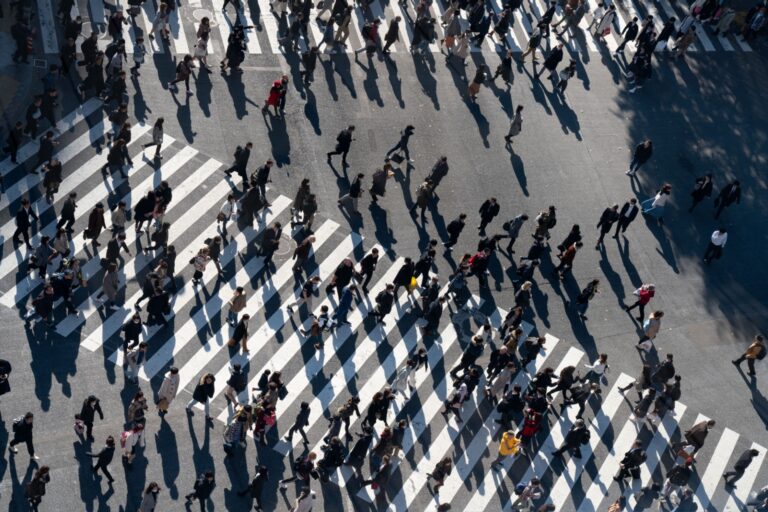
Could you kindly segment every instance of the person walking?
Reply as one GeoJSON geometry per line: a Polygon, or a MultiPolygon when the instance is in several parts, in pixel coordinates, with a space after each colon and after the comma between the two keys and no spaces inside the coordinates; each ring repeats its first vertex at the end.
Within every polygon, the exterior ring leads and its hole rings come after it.
{"type": "Polygon", "coordinates": [[[86,239],[90,239],[95,252],[97,247],[102,245],[98,242],[98,238],[102,230],[107,228],[104,216],[104,207],[102,203],[97,203],[89,215],[88,222],[88,226],[82,235],[86,239]]]}
{"type": "Polygon", "coordinates": [[[312,249],[312,245],[316,240],[314,236],[309,236],[295,247],[292,257],[295,261],[294,265],[292,267],[293,274],[302,275],[304,263],[306,262],[310,255],[312,249]]]}
{"type": "Polygon", "coordinates": [[[171,404],[175,398],[179,389],[180,381],[179,371],[177,367],[172,366],[165,375],[157,396],[158,398],[157,406],[159,415],[162,417],[166,414],[171,404]]]}
{"type": "Polygon", "coordinates": [[[616,230],[613,237],[614,239],[618,239],[619,232],[625,233],[627,228],[635,219],[640,209],[637,205],[637,200],[634,198],[630,198],[622,207],[619,213],[618,219],[616,223],[616,230]]]}
{"type": "Polygon", "coordinates": [[[665,207],[671,195],[672,186],[670,184],[666,183],[659,189],[654,197],[647,199],[641,203],[642,211],[643,214],[656,218],[659,225],[663,225],[663,214],[665,210],[665,207]]]}
{"type": "Polygon", "coordinates": [[[439,490],[444,484],[445,479],[452,473],[453,467],[453,463],[451,457],[445,457],[436,464],[432,472],[426,474],[427,478],[427,486],[430,487],[434,494],[438,494],[439,490]],[[431,479],[436,481],[436,485],[431,486],[431,479]]]}
{"type": "Polygon", "coordinates": [[[186,411],[189,416],[193,416],[192,406],[199,403],[203,404],[205,412],[205,418],[207,423],[212,426],[213,424],[213,419],[210,415],[210,400],[214,395],[214,388],[215,376],[210,373],[205,373],[195,387],[192,398],[186,406],[186,411]]]}
{"type": "Polygon", "coordinates": [[[503,460],[510,456],[515,457],[519,451],[521,442],[519,436],[518,438],[513,430],[508,430],[502,434],[502,438],[499,445],[497,458],[492,462],[491,467],[494,471],[499,471],[501,468],[501,464],[503,460]]]}
{"type": "Polygon", "coordinates": [[[515,114],[510,124],[510,127],[508,132],[504,139],[508,145],[514,144],[512,138],[520,134],[522,130],[523,116],[522,118],[523,105],[518,105],[515,110],[515,114]]]}
{"type": "Polygon", "coordinates": [[[32,208],[29,200],[26,197],[21,200],[21,206],[15,215],[16,229],[12,236],[12,241],[15,246],[20,245],[19,234],[23,237],[25,244],[29,250],[32,250],[29,234],[29,230],[31,226],[30,218],[35,222],[39,222],[39,218],[32,208]]]}
{"type": "MultiPolygon", "coordinates": [[[[395,174],[391,169],[391,164],[388,168],[382,167],[377,168],[372,175],[372,182],[369,191],[372,203],[376,203],[379,196],[384,197],[386,192],[386,184],[388,179],[392,178],[395,174]]],[[[386,158],[384,162],[388,163],[390,159],[386,158]]]]}
{"type": "Polygon", "coordinates": [[[362,282],[362,290],[367,295],[369,291],[367,287],[371,280],[379,259],[379,250],[375,246],[360,262],[360,268],[359,272],[355,273],[355,279],[362,282]]]}
{"type": "Polygon", "coordinates": [[[93,432],[93,426],[96,414],[99,415],[100,420],[104,421],[104,415],[100,405],[100,401],[95,395],[91,395],[85,399],[81,408],[80,414],[80,418],[86,426],[86,437],[88,441],[94,441],[93,432]]]}
{"type": "Polygon", "coordinates": [[[702,421],[692,426],[689,430],[685,431],[684,436],[686,443],[694,446],[694,454],[702,448],[710,430],[712,430],[716,424],[715,420],[710,419],[702,421]]]}
{"type": "Polygon", "coordinates": [[[651,139],[647,138],[637,145],[633,153],[633,157],[625,174],[632,177],[635,176],[640,167],[646,163],[651,157],[653,153],[653,145],[651,139]]]}
{"type": "Polygon", "coordinates": [[[161,489],[159,485],[155,482],[150,482],[145,490],[137,512],[155,512],[157,506],[159,493],[161,489]]]}
{"type": "Polygon", "coordinates": [[[756,376],[755,367],[755,361],[764,359],[766,355],[766,348],[763,336],[761,335],[756,335],[751,343],[743,354],[738,358],[731,362],[739,368],[740,368],[740,364],[746,360],[748,367],[748,376],[756,376]]]}
{"type": "Polygon", "coordinates": [[[712,233],[707,247],[704,254],[703,260],[705,264],[709,264],[714,259],[720,259],[724,247],[728,238],[727,228],[721,227],[712,233]]]}
{"type": "Polygon", "coordinates": [[[286,308],[289,315],[293,315],[293,308],[299,307],[303,304],[306,304],[307,311],[313,311],[313,297],[322,280],[319,276],[315,275],[305,281],[299,294],[296,301],[288,304],[286,308]]]}
{"type": "Polygon", "coordinates": [[[661,321],[664,315],[663,311],[653,311],[643,323],[643,334],[636,347],[649,352],[653,345],[653,341],[658,334],[661,325],[661,321]]]}
{"type": "Polygon", "coordinates": [[[605,42],[605,36],[610,34],[611,30],[616,18],[616,9],[615,5],[611,4],[595,26],[594,36],[600,41],[605,42]]]}
{"type": "Polygon", "coordinates": [[[248,331],[250,315],[244,314],[239,321],[234,327],[233,333],[228,342],[228,346],[231,347],[241,346],[243,354],[248,354],[249,350],[247,344],[249,334],[248,331]]]}
{"type": "Polygon", "coordinates": [[[376,305],[372,311],[368,313],[368,316],[376,319],[378,324],[384,325],[385,321],[384,318],[391,312],[395,299],[396,284],[387,284],[386,288],[377,294],[375,301],[376,305]]]}
{"type": "Polygon", "coordinates": [[[396,16],[390,20],[388,28],[385,34],[383,39],[385,44],[381,52],[385,55],[388,55],[390,52],[389,48],[396,42],[399,41],[399,25],[402,20],[401,16],[396,16]]]}
{"type": "Polygon", "coordinates": [[[619,471],[613,478],[614,481],[621,482],[623,483],[627,478],[636,479],[640,478],[641,476],[640,466],[647,460],[647,453],[642,447],[642,441],[638,439],[634,441],[631,449],[626,452],[620,462],[619,471]]]}
{"type": "Polygon", "coordinates": [[[554,79],[557,76],[556,69],[563,58],[563,43],[558,43],[558,45],[551,50],[545,60],[541,69],[534,74],[534,78],[538,80],[541,75],[546,71],[549,71],[550,75],[550,79],[554,79]]]}
{"type": "Polygon", "coordinates": [[[560,456],[567,451],[569,452],[575,457],[580,459],[582,456],[580,446],[589,442],[590,438],[590,433],[582,419],[577,419],[566,434],[563,443],[560,448],[552,452],[552,456],[560,456]]]}
{"type": "Polygon", "coordinates": [[[327,295],[332,294],[335,289],[339,298],[341,297],[344,287],[350,284],[354,275],[354,262],[349,258],[344,258],[340,264],[336,268],[331,278],[331,282],[326,286],[325,291],[327,295]]]}
{"type": "Polygon", "coordinates": [[[739,204],[741,199],[741,188],[738,180],[734,180],[721,190],[715,201],[715,207],[717,208],[714,219],[718,219],[724,209],[735,203],[735,204],[739,204]]]}
{"type": "Polygon", "coordinates": [[[692,475],[691,463],[686,461],[682,464],[678,464],[674,466],[667,472],[665,482],[659,497],[659,501],[662,503],[666,503],[670,498],[670,494],[674,491],[676,492],[686,487],[692,475]]]}
{"type": "Polygon", "coordinates": [[[644,317],[645,306],[648,304],[655,295],[655,285],[650,283],[642,285],[632,293],[638,298],[631,306],[624,306],[624,310],[628,312],[637,307],[639,308],[639,313],[638,320],[642,321],[644,317]]]}
{"type": "Polygon", "coordinates": [[[620,220],[619,205],[615,204],[610,207],[606,208],[601,215],[596,227],[600,229],[600,233],[595,246],[595,250],[600,250],[600,246],[604,246],[604,236],[611,231],[613,224],[620,220]]]}
{"type": "Polygon", "coordinates": [[[731,488],[736,487],[735,482],[739,480],[742,477],[754,458],[759,456],[760,452],[754,448],[743,451],[735,463],[733,470],[725,472],[723,476],[727,488],[731,488]]]}
{"type": "Polygon", "coordinates": [[[155,152],[153,158],[155,160],[163,159],[160,153],[163,141],[163,130],[164,118],[160,116],[155,122],[153,126],[152,135],[152,142],[145,144],[141,147],[145,150],[149,147],[155,146],[155,152]]]}
{"type": "Polygon", "coordinates": [[[410,157],[408,145],[410,137],[415,133],[415,126],[409,124],[400,133],[400,138],[397,144],[387,151],[384,158],[389,158],[394,152],[402,152],[409,166],[415,162],[410,157]]]}
{"type": "Polygon", "coordinates": [[[336,139],[337,143],[334,151],[328,152],[327,155],[327,160],[330,165],[332,156],[337,155],[342,155],[342,166],[347,168],[347,156],[351,147],[351,142],[355,140],[353,137],[355,126],[354,125],[350,125],[338,134],[336,139]]]}
{"type": "Polygon", "coordinates": [[[299,432],[303,440],[305,446],[309,446],[309,440],[304,429],[310,425],[309,418],[311,413],[309,403],[304,401],[300,405],[300,409],[292,425],[285,436],[286,441],[291,445],[294,432],[299,432]]]}
{"type": "Polygon", "coordinates": [[[564,279],[566,271],[572,270],[573,262],[575,258],[577,251],[583,247],[583,242],[575,242],[564,251],[560,258],[560,262],[554,270],[552,274],[557,274],[559,279],[564,279]]]}
{"type": "Polygon", "coordinates": [[[544,30],[549,31],[548,23],[540,21],[531,33],[528,41],[526,50],[520,55],[519,61],[521,64],[525,62],[526,55],[532,54],[532,62],[535,64],[538,60],[536,52],[540,45],[543,37],[542,32],[544,30]]]}
{"type": "Polygon", "coordinates": [[[50,481],[50,470],[49,466],[41,466],[36,472],[26,487],[25,494],[28,502],[31,508],[34,512],[38,512],[38,505],[42,502],[42,498],[46,493],[46,486],[50,481]]]}
{"type": "Polygon", "coordinates": [[[614,52],[614,55],[618,56],[623,53],[625,47],[627,43],[636,39],[639,31],[638,21],[638,17],[636,15],[631,21],[627,23],[621,31],[620,34],[623,38],[621,43],[614,52]]]}
{"type": "Polygon", "coordinates": [[[589,306],[589,302],[594,298],[596,294],[600,293],[599,287],[600,279],[592,279],[587,285],[578,295],[574,303],[580,319],[585,322],[588,318],[585,314],[589,306]]]}
{"type": "Polygon", "coordinates": [[[25,443],[29,454],[32,460],[39,460],[39,457],[35,454],[35,450],[33,442],[34,414],[28,411],[24,416],[14,419],[12,424],[13,438],[8,445],[8,449],[12,456],[18,453],[17,444],[25,443]]]}
{"type": "Polygon", "coordinates": [[[178,92],[178,87],[175,85],[179,82],[184,82],[187,96],[192,96],[193,94],[190,88],[190,77],[192,74],[192,69],[195,68],[192,55],[186,54],[176,67],[175,78],[167,84],[168,89],[173,93],[178,92]]]}
{"type": "Polygon", "coordinates": [[[501,77],[508,88],[514,83],[514,75],[512,69],[512,64],[514,57],[514,52],[510,49],[505,53],[491,78],[494,83],[496,78],[501,77]]]}
{"type": "Polygon", "coordinates": [[[114,481],[114,479],[109,471],[108,465],[112,462],[115,450],[115,441],[112,436],[108,436],[105,442],[105,446],[97,453],[89,452],[85,452],[89,457],[97,459],[96,464],[91,467],[91,469],[97,475],[99,468],[107,478],[110,486],[114,481]]]}
{"type": "Polygon", "coordinates": [[[457,218],[452,221],[446,226],[446,230],[449,236],[449,240],[443,243],[447,251],[451,251],[458,241],[458,239],[466,224],[466,219],[467,215],[465,213],[461,213],[457,218]]]}
{"type": "Polygon", "coordinates": [[[687,212],[692,213],[695,207],[707,197],[711,197],[713,189],[712,174],[707,174],[696,179],[694,187],[691,193],[692,199],[692,203],[687,212]]]}
{"type": "Polygon", "coordinates": [[[185,505],[189,506],[193,500],[197,499],[200,506],[200,512],[206,512],[206,502],[210,497],[216,485],[213,471],[208,470],[197,478],[193,487],[193,492],[185,496],[185,505]]]}
{"type": "Polygon", "coordinates": [[[238,491],[238,496],[242,497],[249,494],[252,500],[255,500],[254,511],[262,511],[262,496],[264,488],[268,480],[268,468],[263,465],[258,465],[256,469],[256,474],[244,491],[238,491]]]}
{"type": "Polygon", "coordinates": [[[361,215],[358,209],[358,203],[359,199],[362,195],[363,189],[362,181],[366,175],[362,173],[358,173],[355,178],[351,183],[348,193],[340,197],[337,203],[339,207],[347,210],[351,213],[357,215],[361,215]]]}
{"type": "Polygon", "coordinates": [[[433,194],[433,183],[428,179],[420,184],[416,191],[416,199],[409,210],[410,215],[415,216],[415,212],[418,207],[420,210],[420,217],[424,222],[426,218],[426,209],[429,205],[433,194]]]}
{"type": "Polygon", "coordinates": [[[500,206],[495,197],[491,197],[484,202],[483,202],[478,212],[479,212],[481,221],[477,228],[481,236],[485,236],[485,230],[488,224],[499,214],[500,206]]]}
{"type": "Polygon", "coordinates": [[[232,173],[236,172],[241,176],[244,188],[248,184],[247,171],[247,166],[253,144],[252,142],[247,142],[244,147],[240,146],[237,147],[234,154],[234,164],[224,171],[227,176],[231,177],[232,173]]]}
{"type": "Polygon", "coordinates": [[[473,78],[470,83],[468,87],[467,93],[470,99],[474,102],[476,99],[482,85],[485,81],[487,77],[486,68],[484,64],[480,64],[477,69],[473,78]]]}

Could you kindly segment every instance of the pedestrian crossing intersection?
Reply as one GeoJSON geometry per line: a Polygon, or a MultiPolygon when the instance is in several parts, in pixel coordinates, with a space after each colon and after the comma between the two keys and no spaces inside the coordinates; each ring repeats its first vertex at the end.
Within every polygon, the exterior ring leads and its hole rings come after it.
{"type": "MultiPolygon", "coordinates": [[[[593,397],[583,416],[592,434],[579,459],[552,456],[576,418],[576,408],[562,408],[555,394],[549,417],[533,444],[517,457],[504,460],[499,471],[490,470],[500,435],[497,412],[483,393],[484,373],[477,391],[462,407],[463,422],[440,414],[453,389],[448,370],[456,366],[472,334],[486,336],[482,328],[486,321],[494,328],[481,360],[484,364],[492,346],[499,343],[498,328],[506,312],[500,308],[487,315],[484,299],[469,294],[447,302],[438,337],[424,336],[414,312],[420,311],[419,289],[410,297],[403,291],[383,326],[367,318],[375,295],[393,280],[404,259],[327,219],[316,222],[312,255],[304,269],[321,277],[323,290],[335,268],[348,256],[356,261],[376,246],[382,255],[368,296],[361,295],[347,318],[349,325],[339,325],[316,351],[298,330],[308,324],[305,307],[289,313],[285,307],[295,299],[302,282],[292,272],[291,250],[300,233],[286,228],[274,264],[267,264],[252,248],[267,225],[277,221],[289,226],[291,200],[268,189],[271,205],[260,213],[253,227],[230,228],[233,235],[221,253],[222,278],[210,264],[197,288],[188,281],[191,271],[187,262],[216,230],[216,212],[228,194],[238,189],[238,178],[224,179],[223,164],[166,135],[160,165],[142,157],[141,144],[150,140],[148,127],[137,125],[129,150],[134,166],[126,169],[129,177],[102,175],[105,127],[92,103],[87,103],[59,123],[62,141],[58,155],[65,164],[65,179],[53,204],[49,205],[39,190],[41,178],[3,160],[0,165],[8,186],[0,201],[4,212],[16,212],[22,197],[29,197],[40,218],[32,243],[55,231],[55,214],[69,190],[77,190],[80,199],[71,250],[81,260],[87,286],[75,292],[76,317],[56,308],[56,334],[76,340],[84,351],[101,354],[113,369],[124,364],[119,331],[141,293],[142,277],[155,265],[156,255],[142,253],[148,242],[144,233],[126,229],[131,254],[125,255],[120,282],[122,307],[113,312],[98,307],[95,300],[101,284],[100,254],[94,254],[79,234],[97,201],[113,206],[122,199],[132,209],[144,193],[166,180],[174,192],[164,220],[172,225],[169,243],[177,246],[178,293],[173,296],[167,327],[149,327],[142,338],[151,346],[139,376],[141,386],[156,390],[169,367],[179,367],[183,395],[191,392],[202,374],[210,372],[217,378],[211,416],[226,423],[234,412],[222,393],[232,364],[241,364],[250,381],[240,400],[246,401],[264,369],[281,371],[286,388],[277,406],[277,423],[267,437],[277,456],[299,456],[303,447],[279,437],[287,432],[303,400],[310,404],[309,448],[320,454],[329,415],[351,396],[358,396],[363,411],[376,393],[392,382],[397,372],[418,348],[425,348],[428,366],[415,374],[415,389],[398,393],[387,422],[406,417],[409,424],[381,507],[392,511],[413,510],[425,504],[430,512],[445,502],[467,512],[515,510],[515,484],[541,478],[545,500],[559,510],[602,511],[624,491],[631,511],[648,507],[648,493],[640,489],[660,482],[675,457],[668,446],[680,440],[684,430],[706,418],[680,403],[656,425],[631,419],[635,390],[618,391],[634,380],[625,374],[611,375],[601,398],[593,397]],[[227,303],[237,285],[246,288],[251,325],[248,354],[227,345],[232,329],[225,321],[227,303]],[[623,489],[613,479],[622,456],[638,438],[649,454],[639,478],[623,489]],[[438,461],[448,456],[456,467],[434,499],[428,477],[438,461]]],[[[717,417],[718,425],[699,454],[691,484],[699,510],[744,511],[750,490],[763,486],[765,449],[731,429],[733,420],[717,417]],[[761,453],[732,490],[724,488],[721,476],[744,449],[752,447],[761,453]]],[[[0,218],[5,257],[0,261],[0,303],[21,313],[40,290],[41,281],[25,272],[26,248],[12,248],[13,215],[6,213],[0,218]]],[[[590,360],[584,351],[548,333],[544,351],[512,382],[525,388],[537,370],[575,365],[583,375],[590,360]]],[[[330,476],[330,481],[360,503],[383,501],[345,465],[330,476]]],[[[316,313],[323,304],[335,309],[337,297],[321,293],[311,308],[316,313]]],[[[20,151],[20,158],[34,159],[34,141],[20,151]]],[[[46,336],[45,328],[35,324],[29,336],[46,336]]],[[[182,414],[182,405],[174,404],[170,413],[182,414]]],[[[352,432],[359,429],[360,418],[353,418],[352,432]]],[[[525,338],[535,327],[524,322],[525,338]]]]}
{"type": "MultiPolygon", "coordinates": [[[[150,40],[147,36],[151,31],[157,8],[156,1],[144,2],[135,18],[124,14],[129,21],[123,31],[127,54],[133,53],[136,37],[143,37],[148,52],[155,54],[187,55],[193,53],[197,40],[197,29],[201,18],[209,17],[212,29],[208,47],[209,56],[223,57],[229,36],[235,24],[246,26],[246,53],[250,55],[284,55],[288,52],[283,41],[292,20],[292,15],[279,17],[272,11],[268,2],[253,0],[243,2],[237,13],[231,5],[223,10],[221,0],[194,0],[184,2],[169,14],[170,36],[167,41],[160,37],[150,40]]],[[[593,13],[589,10],[579,24],[579,31],[565,35],[564,42],[574,53],[597,53],[606,48],[613,53],[621,42],[621,30],[636,15],[640,21],[652,14],[657,34],[668,19],[675,17],[678,25],[688,14],[686,3],[667,0],[656,0],[642,3],[634,0],[616,2],[618,16],[611,32],[601,44],[594,36],[593,13]]],[[[355,3],[347,45],[338,51],[349,53],[363,47],[361,29],[366,20],[382,19],[380,35],[385,32],[389,21],[396,16],[403,18],[399,30],[400,40],[391,47],[392,52],[409,52],[413,38],[413,23],[416,18],[415,5],[411,2],[374,2],[365,6],[355,3]]],[[[501,53],[509,49],[518,53],[526,48],[530,35],[547,6],[546,0],[528,0],[514,12],[512,24],[503,42],[497,37],[487,37],[480,46],[471,45],[471,51],[501,53]]],[[[107,18],[118,9],[128,9],[118,0],[115,4],[102,0],[77,0],[71,13],[72,17],[80,15],[84,21],[83,34],[87,35],[92,30],[101,33],[100,44],[103,50],[112,39],[107,33],[107,18]]],[[[714,31],[697,23],[697,40],[688,51],[719,52],[752,52],[752,46],[738,35],[734,27],[728,35],[715,35],[714,31]]],[[[44,49],[46,54],[57,54],[63,42],[63,29],[56,16],[57,0],[37,0],[44,49]]],[[[318,10],[312,7],[307,33],[298,40],[301,51],[322,42],[325,25],[316,21],[318,10]]],[[[436,41],[428,45],[430,53],[441,52],[440,42],[445,36],[445,28],[440,24],[446,5],[439,0],[430,3],[430,15],[436,19],[436,41]]],[[[503,8],[502,0],[486,0],[488,11],[494,13],[494,22],[503,8]]],[[[550,48],[559,42],[553,31],[542,46],[550,48]]],[[[562,18],[562,7],[558,5],[555,22],[562,18]]],[[[463,27],[470,25],[463,13],[463,27]]],[[[588,2],[590,9],[595,7],[595,2],[588,2]]],[[[83,35],[77,44],[78,50],[83,35]]]]}

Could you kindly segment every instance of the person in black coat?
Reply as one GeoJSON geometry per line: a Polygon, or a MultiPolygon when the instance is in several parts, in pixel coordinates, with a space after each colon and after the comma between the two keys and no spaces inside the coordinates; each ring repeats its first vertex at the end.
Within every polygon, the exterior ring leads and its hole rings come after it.
{"type": "Polygon", "coordinates": [[[641,166],[651,158],[653,151],[652,141],[650,139],[646,139],[636,146],[633,156],[628,169],[625,174],[629,176],[634,176],[641,166]]]}
{"type": "Polygon", "coordinates": [[[215,376],[210,373],[206,373],[200,380],[194,389],[192,398],[188,403],[186,407],[187,414],[191,416],[195,414],[190,408],[197,403],[200,403],[204,405],[206,420],[212,424],[213,419],[210,415],[210,408],[209,399],[213,398],[214,394],[214,390],[215,376]]]}
{"type": "Polygon", "coordinates": [[[585,444],[588,442],[590,436],[586,426],[582,419],[578,419],[569,430],[564,439],[564,442],[560,448],[552,452],[552,455],[556,456],[560,456],[567,451],[571,452],[574,457],[581,458],[580,445],[585,444]]]}
{"type": "Polygon", "coordinates": [[[34,460],[40,460],[35,454],[33,442],[33,426],[34,414],[31,412],[27,412],[22,418],[18,418],[14,420],[12,425],[13,437],[9,444],[9,451],[13,454],[19,453],[15,445],[22,443],[26,444],[29,455],[34,460]]]}
{"type": "Polygon", "coordinates": [[[734,487],[736,481],[742,477],[747,468],[751,463],[753,458],[757,457],[759,455],[759,451],[755,449],[748,449],[742,453],[735,463],[732,471],[725,472],[723,475],[726,487],[734,487]]]}
{"type": "Polygon", "coordinates": [[[635,40],[639,32],[638,19],[637,17],[633,17],[631,21],[625,25],[625,27],[621,30],[620,35],[623,35],[623,39],[621,44],[617,48],[614,53],[617,55],[621,54],[625,47],[628,42],[635,40]]]}
{"type": "Polygon", "coordinates": [[[550,72],[550,78],[556,75],[556,69],[563,58],[563,44],[560,43],[552,49],[546,58],[541,69],[533,77],[537,79],[547,70],[550,72]]]}
{"type": "Polygon", "coordinates": [[[391,154],[395,153],[397,151],[403,151],[406,161],[409,166],[414,162],[411,160],[408,145],[410,137],[414,134],[415,130],[414,126],[409,124],[402,130],[400,134],[400,138],[397,144],[387,151],[384,158],[389,158],[391,154]]]}
{"type": "Polygon", "coordinates": [[[722,189],[715,201],[715,205],[717,208],[715,215],[715,219],[719,218],[720,215],[724,209],[734,203],[739,204],[741,197],[741,190],[739,180],[734,180],[722,189]]]}
{"type": "Polygon", "coordinates": [[[647,458],[646,452],[642,448],[642,443],[640,440],[636,440],[630,450],[626,452],[623,458],[620,462],[620,468],[618,474],[612,478],[616,481],[622,481],[630,477],[634,479],[640,477],[640,466],[644,463],[647,458]]]}
{"type": "Polygon", "coordinates": [[[467,214],[461,213],[458,218],[457,218],[452,221],[446,226],[446,230],[449,236],[449,240],[443,244],[449,252],[452,248],[456,244],[461,233],[465,226],[467,214]]]}
{"type": "Polygon", "coordinates": [[[149,218],[154,209],[156,201],[156,197],[154,191],[149,190],[148,193],[139,200],[133,210],[133,214],[136,234],[140,232],[144,223],[145,222],[149,222],[149,218]]]}
{"type": "Polygon", "coordinates": [[[635,219],[639,211],[639,208],[637,204],[637,199],[633,198],[626,201],[619,212],[619,217],[616,223],[616,230],[613,238],[618,239],[619,232],[625,233],[627,228],[635,219]]]}
{"type": "Polygon", "coordinates": [[[414,265],[414,277],[419,278],[417,277],[422,276],[421,287],[426,288],[429,281],[429,273],[432,267],[436,253],[435,249],[430,249],[426,251],[414,265]]]}
{"type": "Polygon", "coordinates": [[[11,390],[10,384],[8,379],[12,369],[10,362],[4,359],[0,359],[0,396],[9,393],[11,390]]]}
{"type": "Polygon", "coordinates": [[[16,225],[16,229],[13,234],[12,239],[14,245],[18,245],[21,243],[18,238],[20,234],[24,239],[24,242],[28,249],[32,249],[29,236],[29,230],[31,226],[30,217],[36,222],[40,219],[39,218],[32,208],[30,202],[27,198],[23,198],[21,202],[21,207],[16,213],[15,217],[16,225]]]}
{"type": "Polygon", "coordinates": [[[491,197],[482,204],[479,211],[481,222],[478,228],[480,235],[484,235],[486,226],[498,215],[500,208],[495,197],[491,197]]]}
{"type": "Polygon", "coordinates": [[[310,413],[309,403],[304,401],[305,402],[301,402],[300,409],[293,424],[289,430],[285,437],[288,443],[292,443],[292,439],[294,432],[299,432],[303,439],[305,446],[310,444],[304,428],[310,425],[309,419],[310,413]]]}
{"type": "Polygon", "coordinates": [[[334,151],[327,153],[327,160],[330,165],[331,161],[331,157],[334,155],[342,155],[342,165],[346,167],[347,163],[346,159],[351,146],[351,142],[354,140],[353,135],[355,128],[352,124],[339,133],[336,139],[337,143],[334,151]]]}
{"type": "Polygon", "coordinates": [[[596,243],[595,249],[599,251],[600,245],[604,245],[604,237],[611,229],[614,223],[619,220],[619,209],[618,204],[614,204],[614,205],[604,210],[596,227],[600,229],[600,233],[596,243]]]}
{"type": "Polygon", "coordinates": [[[711,197],[713,189],[712,174],[707,174],[696,179],[694,187],[691,193],[692,199],[692,203],[688,211],[690,214],[697,205],[707,197],[711,197]]]}
{"type": "Polygon", "coordinates": [[[281,235],[282,235],[282,226],[280,222],[276,222],[265,230],[260,241],[260,254],[264,259],[263,263],[266,265],[271,262],[274,252],[278,249],[281,235]]]}
{"type": "Polygon", "coordinates": [[[377,248],[374,247],[360,262],[360,272],[355,276],[358,281],[362,281],[362,289],[365,294],[368,294],[368,289],[367,287],[371,280],[374,272],[376,268],[379,256],[379,252],[377,248]]]}
{"type": "Polygon", "coordinates": [[[354,264],[352,260],[346,257],[336,268],[332,277],[331,281],[325,290],[328,295],[332,294],[335,287],[338,297],[340,298],[345,287],[350,284],[354,275],[354,264]]]}
{"type": "Polygon", "coordinates": [[[262,510],[262,505],[261,496],[265,485],[268,480],[268,468],[262,465],[257,468],[257,472],[246,489],[238,492],[238,496],[245,496],[246,494],[250,494],[251,498],[256,501],[256,504],[253,509],[258,511],[262,510]]]}
{"type": "Polygon", "coordinates": [[[375,298],[376,306],[368,315],[376,318],[378,323],[383,324],[385,323],[384,318],[390,313],[394,303],[395,297],[395,285],[391,284],[387,284],[386,289],[381,291],[375,298]]]}
{"type": "Polygon", "coordinates": [[[430,336],[435,335],[442,315],[445,298],[441,296],[429,306],[424,316],[428,323],[424,327],[424,336],[430,336]]]}
{"type": "Polygon", "coordinates": [[[139,313],[134,313],[131,319],[130,319],[120,328],[123,333],[123,353],[126,354],[128,350],[138,346],[140,341],[139,338],[143,330],[143,323],[139,313]]]}
{"type": "Polygon", "coordinates": [[[396,298],[400,287],[406,287],[407,290],[410,285],[411,280],[414,275],[415,269],[415,265],[411,258],[406,257],[403,264],[393,280],[394,288],[393,292],[396,298]]]}
{"type": "Polygon", "coordinates": [[[110,486],[114,480],[109,471],[108,466],[113,459],[115,448],[115,439],[110,435],[106,440],[105,446],[97,453],[89,452],[85,453],[90,457],[98,460],[95,465],[91,467],[92,471],[96,474],[100,468],[107,478],[110,486]]]}
{"type": "Polygon", "coordinates": [[[455,379],[457,378],[460,371],[464,374],[472,367],[476,364],[477,359],[482,355],[484,348],[483,340],[482,336],[473,336],[469,345],[465,350],[462,355],[458,365],[451,369],[449,373],[455,379]]]}
{"type": "Polygon", "coordinates": [[[197,479],[194,485],[194,492],[191,493],[185,496],[186,504],[188,507],[194,499],[197,499],[200,505],[201,512],[206,512],[206,502],[210,497],[213,491],[216,486],[213,471],[207,471],[197,479]]]}
{"type": "Polygon", "coordinates": [[[156,287],[153,295],[149,300],[147,307],[148,318],[147,319],[147,325],[153,325],[159,323],[166,327],[168,326],[168,322],[164,315],[169,311],[169,295],[160,287],[156,287]]]}
{"type": "Polygon", "coordinates": [[[10,132],[6,141],[6,147],[3,149],[10,154],[12,164],[18,164],[17,158],[18,150],[22,143],[24,137],[23,128],[23,122],[18,121],[10,132]]]}
{"type": "Polygon", "coordinates": [[[234,156],[234,163],[228,169],[224,171],[227,176],[231,176],[232,172],[236,172],[241,176],[244,187],[248,182],[247,173],[247,166],[251,151],[253,146],[252,142],[247,142],[244,148],[239,146],[236,150],[234,156]]]}
{"type": "Polygon", "coordinates": [[[373,431],[372,427],[366,426],[361,426],[361,433],[357,433],[358,439],[349,452],[346,460],[343,464],[350,466],[355,469],[359,477],[361,474],[361,469],[366,459],[367,454],[373,439],[373,431]]]}
{"type": "Polygon", "coordinates": [[[100,420],[104,421],[104,415],[100,405],[100,401],[95,395],[91,395],[84,400],[80,414],[80,418],[86,426],[86,436],[89,441],[93,441],[94,439],[92,433],[95,416],[98,413],[100,420]]]}

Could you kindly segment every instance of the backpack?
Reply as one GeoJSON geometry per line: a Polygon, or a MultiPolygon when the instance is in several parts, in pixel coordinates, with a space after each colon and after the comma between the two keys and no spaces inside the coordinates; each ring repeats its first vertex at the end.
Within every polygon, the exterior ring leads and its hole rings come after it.
{"type": "Polygon", "coordinates": [[[520,483],[515,486],[514,491],[515,495],[520,496],[525,490],[528,484],[524,483],[520,483]]]}
{"type": "Polygon", "coordinates": [[[766,353],[767,351],[765,346],[762,346],[760,352],[757,354],[756,359],[758,360],[762,360],[766,357],[766,353]]]}
{"type": "Polygon", "coordinates": [[[243,147],[238,145],[235,150],[234,154],[234,158],[237,159],[239,158],[243,151],[243,147]]]}

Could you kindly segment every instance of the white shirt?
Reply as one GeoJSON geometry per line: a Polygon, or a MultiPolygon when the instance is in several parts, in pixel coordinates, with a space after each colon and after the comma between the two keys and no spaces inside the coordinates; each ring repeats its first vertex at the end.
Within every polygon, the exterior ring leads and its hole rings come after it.
{"type": "Polygon", "coordinates": [[[669,198],[670,194],[664,193],[657,193],[652,204],[652,207],[664,207],[667,202],[669,198]]]}
{"type": "Polygon", "coordinates": [[[584,366],[591,369],[595,374],[600,375],[604,375],[608,370],[608,365],[601,362],[598,360],[591,365],[585,364],[584,366]]]}
{"type": "Polygon", "coordinates": [[[226,200],[220,208],[220,213],[223,213],[227,219],[230,219],[232,216],[237,214],[237,205],[236,201],[232,202],[226,200]]]}
{"type": "Polygon", "coordinates": [[[727,232],[723,233],[717,230],[712,233],[711,238],[711,243],[716,246],[723,247],[725,246],[728,237],[727,232]]]}

